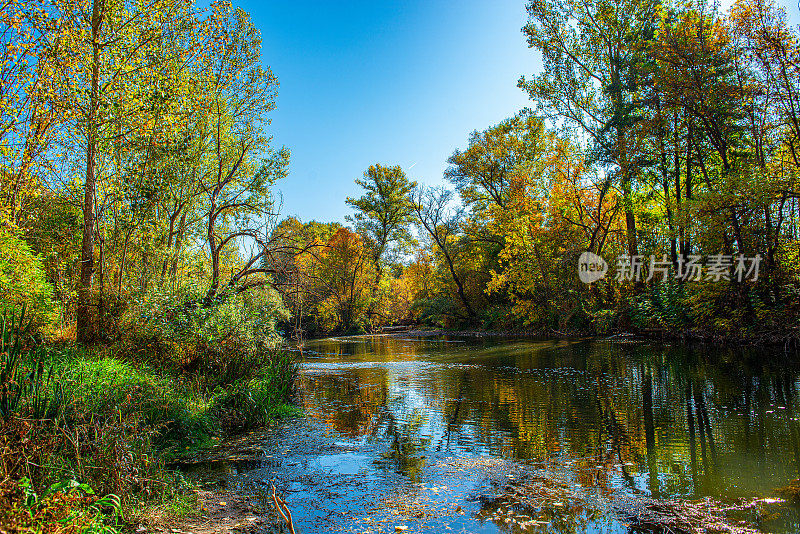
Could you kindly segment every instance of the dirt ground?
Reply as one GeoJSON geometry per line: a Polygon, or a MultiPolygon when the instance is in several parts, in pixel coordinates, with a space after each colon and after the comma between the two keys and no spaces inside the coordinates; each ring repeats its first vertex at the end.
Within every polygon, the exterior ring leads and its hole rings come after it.
{"type": "Polygon", "coordinates": [[[190,516],[178,517],[155,514],[144,523],[135,527],[131,532],[139,534],[154,533],[185,534],[223,534],[228,533],[251,534],[289,534],[290,531],[283,522],[277,519],[274,505],[264,503],[259,496],[247,495],[232,491],[210,491],[200,490],[197,494],[199,512],[190,516]]]}

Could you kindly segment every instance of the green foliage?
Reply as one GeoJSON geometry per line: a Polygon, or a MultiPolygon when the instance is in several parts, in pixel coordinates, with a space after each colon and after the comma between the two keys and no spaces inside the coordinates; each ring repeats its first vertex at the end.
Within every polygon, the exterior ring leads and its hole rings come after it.
{"type": "Polygon", "coordinates": [[[454,318],[459,317],[458,304],[448,295],[440,294],[431,298],[415,300],[413,304],[413,310],[421,323],[438,327],[446,327],[454,325],[454,318]]]}
{"type": "Polygon", "coordinates": [[[291,399],[294,389],[294,378],[297,373],[297,360],[294,353],[286,351],[272,352],[269,364],[258,369],[252,378],[237,380],[225,388],[217,388],[211,402],[210,411],[220,423],[222,429],[227,432],[243,431],[262,426],[277,415],[285,412],[285,406],[291,399]]]}
{"type": "Polygon", "coordinates": [[[231,343],[257,350],[272,348],[281,341],[281,334],[278,329],[278,321],[287,319],[287,312],[280,297],[275,290],[265,287],[229,296],[224,295],[209,306],[180,304],[198,302],[206,291],[200,284],[186,284],[177,298],[155,290],[140,297],[134,304],[123,319],[127,323],[129,331],[185,344],[223,345],[231,343]]]}
{"type": "Polygon", "coordinates": [[[513,192],[515,176],[522,172],[534,172],[534,168],[542,163],[543,155],[547,151],[548,135],[542,120],[530,114],[520,114],[482,132],[474,132],[470,135],[468,148],[462,151],[457,149],[448,160],[449,166],[444,176],[455,186],[465,206],[472,208],[477,215],[485,212],[487,208],[494,205],[505,209],[513,192]]]}
{"type": "Polygon", "coordinates": [[[92,534],[115,534],[121,531],[117,528],[121,507],[120,499],[116,495],[110,494],[100,498],[96,496],[94,490],[88,485],[69,479],[52,484],[39,496],[29,479],[23,477],[17,484],[20,497],[16,506],[9,510],[0,510],[0,524],[11,525],[16,529],[11,532],[26,532],[92,534]]]}
{"type": "Polygon", "coordinates": [[[608,334],[612,329],[618,317],[616,310],[602,309],[593,313],[591,317],[593,331],[597,334],[602,335],[608,334]]]}
{"type": "Polygon", "coordinates": [[[24,371],[22,367],[24,352],[23,341],[28,331],[21,326],[25,318],[25,307],[23,307],[18,320],[15,313],[12,309],[9,318],[9,311],[4,311],[0,328],[0,373],[0,414],[5,422],[17,411],[19,404],[29,387],[29,382],[24,375],[24,371]]]}
{"type": "Polygon", "coordinates": [[[671,279],[669,282],[652,284],[631,298],[629,313],[633,324],[639,328],[663,328],[675,331],[679,331],[691,325],[690,316],[691,310],[687,309],[689,302],[686,292],[686,286],[671,279]]]}
{"type": "Polygon", "coordinates": [[[53,368],[49,361],[48,352],[31,334],[33,322],[27,319],[25,313],[26,307],[23,305],[18,317],[13,310],[5,311],[0,319],[0,416],[5,424],[13,416],[18,416],[23,408],[29,408],[30,415],[39,419],[51,416],[61,399],[62,384],[58,383],[53,374],[53,368]],[[48,393],[51,388],[57,391],[52,395],[48,393]]]}
{"type": "MultiPolygon", "coordinates": [[[[5,480],[29,479],[26,513],[33,526],[56,519],[67,525],[82,525],[80,532],[110,532],[103,516],[112,504],[116,515],[121,501],[90,497],[89,486],[102,494],[117,493],[128,506],[137,499],[172,499],[164,489],[182,485],[164,470],[165,458],[212,443],[219,429],[229,432],[264,425],[269,419],[286,415],[298,367],[293,354],[266,350],[235,351],[231,354],[214,353],[222,363],[213,365],[207,361],[191,373],[180,374],[162,363],[153,365],[140,361],[135,363],[105,350],[46,346],[26,333],[24,315],[3,322],[0,403],[3,409],[0,436],[5,448],[0,453],[0,476],[5,480]]],[[[0,508],[0,513],[18,517],[21,510],[0,508]]]]}
{"type": "Polygon", "coordinates": [[[365,190],[365,194],[356,199],[348,197],[345,202],[357,211],[351,219],[355,223],[356,229],[364,238],[373,255],[374,262],[380,262],[388,246],[392,244],[404,245],[410,241],[411,237],[408,230],[408,224],[411,220],[412,210],[409,198],[417,184],[409,179],[399,166],[387,167],[380,164],[370,165],[362,179],[356,179],[356,183],[365,190]]]}
{"type": "Polygon", "coordinates": [[[140,419],[141,424],[160,430],[162,444],[177,439],[199,439],[212,428],[205,412],[206,405],[202,398],[197,398],[188,388],[188,384],[183,384],[172,376],[160,374],[143,364],[134,365],[113,357],[89,358],[80,357],[75,359],[62,361],[57,371],[64,386],[63,401],[68,410],[64,417],[72,419],[80,418],[84,414],[95,414],[102,417],[118,417],[134,416],[140,419]]]}
{"type": "Polygon", "coordinates": [[[155,367],[189,375],[201,387],[212,390],[217,386],[225,386],[237,380],[251,376],[255,369],[269,364],[270,354],[283,342],[278,322],[287,320],[288,314],[279,295],[272,288],[264,287],[218,299],[210,306],[206,307],[196,304],[204,291],[199,284],[182,287],[182,296],[176,299],[155,290],[132,303],[122,319],[122,335],[117,345],[119,349],[155,367]]]}
{"type": "Polygon", "coordinates": [[[515,316],[511,307],[499,305],[493,305],[481,310],[480,317],[483,329],[506,329],[518,326],[518,320],[515,316]]]}
{"type": "Polygon", "coordinates": [[[34,322],[33,327],[37,329],[47,324],[52,318],[54,310],[54,304],[52,300],[52,287],[46,279],[45,272],[39,257],[33,253],[29,245],[15,233],[8,231],[5,227],[0,227],[0,312],[5,313],[24,306],[27,310],[28,319],[34,322]]]}

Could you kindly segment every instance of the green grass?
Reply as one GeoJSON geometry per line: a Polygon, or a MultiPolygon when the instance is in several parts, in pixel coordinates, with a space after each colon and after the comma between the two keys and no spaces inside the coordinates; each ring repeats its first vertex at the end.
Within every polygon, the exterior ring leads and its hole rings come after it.
{"type": "Polygon", "coordinates": [[[255,376],[238,380],[226,387],[217,389],[212,399],[210,412],[226,432],[242,431],[262,426],[271,419],[290,414],[291,408],[285,403],[291,394],[291,387],[296,372],[296,364],[292,355],[287,352],[280,352],[275,354],[270,366],[263,367],[256,372],[255,376]]]}
{"type": "MultiPolygon", "coordinates": [[[[51,377],[43,394],[49,397],[50,418],[57,413],[64,420],[68,421],[82,414],[93,414],[99,417],[111,415],[125,416],[136,415],[141,419],[141,424],[158,428],[155,445],[166,450],[175,450],[212,445],[219,438],[219,429],[234,431],[262,426],[270,419],[297,414],[297,409],[287,403],[296,371],[296,367],[290,354],[277,353],[271,364],[254,372],[254,376],[240,379],[223,387],[216,387],[213,392],[204,392],[194,382],[168,371],[158,371],[146,363],[133,363],[111,355],[71,350],[47,351],[47,360],[42,363],[49,371],[51,377]],[[226,428],[221,418],[237,417],[239,425],[226,428]]],[[[27,362],[32,368],[36,363],[27,362]]]]}
{"type": "Polygon", "coordinates": [[[101,417],[112,415],[123,416],[137,415],[143,425],[158,427],[156,445],[166,446],[172,441],[203,441],[213,433],[214,426],[208,410],[210,401],[189,388],[185,380],[169,374],[156,372],[153,368],[145,364],[132,364],[116,357],[68,350],[53,352],[49,362],[44,362],[45,366],[52,365],[52,378],[48,386],[53,411],[60,412],[62,418],[67,422],[82,415],[91,414],[101,417]]]}
{"type": "MultiPolygon", "coordinates": [[[[119,495],[124,518],[134,518],[148,510],[154,513],[181,516],[196,511],[191,488],[179,473],[165,469],[166,462],[218,443],[229,433],[261,426],[273,419],[296,414],[297,409],[288,404],[296,372],[296,364],[291,354],[279,352],[262,359],[251,374],[209,391],[200,384],[213,382],[196,374],[184,375],[171,368],[157,369],[153,363],[133,362],[103,349],[39,347],[19,360],[19,375],[28,377],[27,394],[16,407],[15,414],[1,431],[15,440],[3,452],[0,477],[12,480],[30,479],[34,490],[39,492],[62,481],[76,480],[102,495],[119,495]],[[12,460],[24,456],[22,464],[12,460]]],[[[69,507],[79,502],[72,498],[69,507]]]]}

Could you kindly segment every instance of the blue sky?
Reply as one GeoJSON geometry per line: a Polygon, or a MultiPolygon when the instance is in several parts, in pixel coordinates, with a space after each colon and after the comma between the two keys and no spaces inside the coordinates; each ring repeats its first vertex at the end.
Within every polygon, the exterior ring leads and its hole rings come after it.
{"type": "Polygon", "coordinates": [[[535,54],[527,49],[521,30],[526,18],[523,0],[472,1],[357,2],[239,1],[235,3],[250,13],[263,38],[263,62],[271,67],[281,83],[272,124],[276,145],[286,145],[292,152],[289,177],[278,184],[284,198],[283,213],[307,220],[342,220],[350,211],[344,201],[347,196],[360,196],[360,188],[353,183],[371,163],[400,164],[413,179],[434,183],[441,181],[447,158],[456,148],[465,146],[469,132],[495,124],[528,104],[525,94],[515,86],[519,76],[539,68],[535,54]]]}
{"type": "MultiPolygon", "coordinates": [[[[283,0],[234,0],[234,4],[250,13],[263,38],[262,58],[279,78],[280,88],[272,126],[276,146],[285,145],[292,151],[289,177],[277,185],[283,196],[282,214],[298,216],[303,220],[340,221],[350,212],[344,201],[347,196],[360,196],[360,188],[353,183],[371,163],[400,164],[411,178],[431,184],[441,183],[447,159],[455,149],[466,146],[470,131],[486,129],[528,105],[527,95],[515,86],[520,76],[535,73],[541,66],[536,53],[528,48],[520,28],[526,23],[525,0],[483,0],[359,1],[351,2],[283,0]]],[[[794,22],[799,22],[796,0],[781,0],[794,22]]]]}

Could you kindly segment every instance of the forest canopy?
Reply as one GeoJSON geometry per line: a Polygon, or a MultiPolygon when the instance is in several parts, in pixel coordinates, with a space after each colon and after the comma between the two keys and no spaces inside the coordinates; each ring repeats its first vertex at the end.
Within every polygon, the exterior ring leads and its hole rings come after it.
{"type": "Polygon", "coordinates": [[[287,309],[275,315],[275,328],[289,336],[327,332],[368,331],[395,324],[597,333],[623,328],[698,330],[715,336],[786,330],[785,314],[796,317],[798,296],[798,171],[800,167],[800,42],[782,10],[768,0],[738,0],[726,14],[703,2],[664,3],[656,1],[530,2],[523,32],[532,53],[542,58],[542,72],[520,76],[518,86],[530,96],[530,108],[473,134],[449,157],[444,186],[426,186],[434,177],[411,177],[399,166],[378,162],[355,179],[364,195],[346,200],[354,214],[345,221],[327,223],[281,218],[273,186],[288,173],[289,150],[272,143],[270,115],[276,104],[278,79],[262,62],[259,34],[246,12],[220,1],[203,10],[179,0],[48,2],[7,2],[2,12],[1,206],[5,274],[33,280],[24,292],[4,282],[3,306],[49,307],[43,329],[82,341],[114,341],[133,323],[166,324],[187,314],[206,314],[251,292],[268,296],[287,309]],[[613,266],[620,256],[642,263],[643,280],[582,283],[575,272],[579,256],[588,250],[613,266]],[[684,265],[693,256],[720,258],[733,274],[737,261],[759,257],[758,280],[680,276],[684,265]],[[647,280],[650,258],[670,266],[669,276],[647,280]]]}

